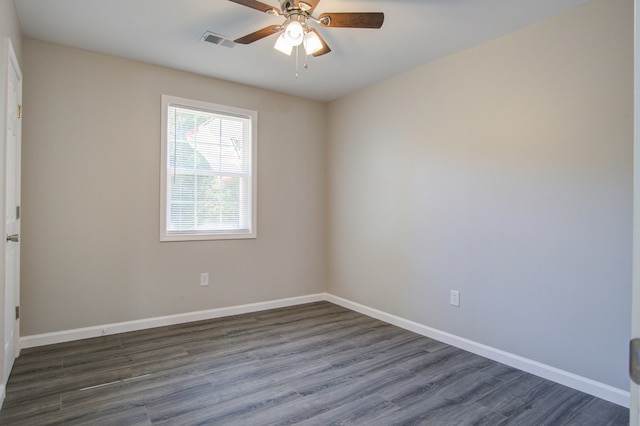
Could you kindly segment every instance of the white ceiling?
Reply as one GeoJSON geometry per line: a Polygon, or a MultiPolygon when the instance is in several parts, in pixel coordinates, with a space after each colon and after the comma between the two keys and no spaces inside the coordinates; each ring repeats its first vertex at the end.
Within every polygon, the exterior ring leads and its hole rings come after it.
{"type": "MultiPolygon", "coordinates": [[[[591,0],[322,0],[315,12],[315,16],[325,12],[385,12],[385,21],[382,29],[319,28],[320,33],[332,49],[330,54],[308,60],[308,69],[300,69],[299,79],[295,77],[295,54],[289,57],[273,49],[276,37],[272,36],[249,45],[239,45],[231,49],[200,41],[206,30],[235,39],[266,26],[283,22],[283,17],[271,16],[226,0],[14,0],[24,37],[71,46],[273,90],[280,92],[323,101],[333,100],[353,91],[415,67],[511,32],[537,21],[559,14],[591,0]]],[[[276,7],[279,0],[262,0],[276,7]]]]}

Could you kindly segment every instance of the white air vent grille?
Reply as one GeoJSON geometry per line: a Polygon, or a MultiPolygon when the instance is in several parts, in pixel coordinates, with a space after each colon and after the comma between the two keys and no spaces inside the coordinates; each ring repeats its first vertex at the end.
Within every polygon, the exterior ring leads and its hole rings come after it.
{"type": "Polygon", "coordinates": [[[229,39],[224,36],[211,32],[207,31],[203,36],[201,40],[206,42],[230,48],[237,46],[235,42],[229,39]]]}

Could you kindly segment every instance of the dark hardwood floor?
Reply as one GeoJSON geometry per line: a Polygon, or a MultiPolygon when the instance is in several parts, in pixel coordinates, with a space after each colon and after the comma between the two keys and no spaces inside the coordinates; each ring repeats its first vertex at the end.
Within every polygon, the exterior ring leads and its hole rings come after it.
{"type": "Polygon", "coordinates": [[[630,410],[326,302],[305,305],[23,350],[17,360],[8,385],[6,400],[0,414],[0,425],[161,425],[189,425],[196,424],[247,425],[289,424],[322,425],[336,424],[373,425],[410,424],[441,425],[627,425],[630,410]]]}

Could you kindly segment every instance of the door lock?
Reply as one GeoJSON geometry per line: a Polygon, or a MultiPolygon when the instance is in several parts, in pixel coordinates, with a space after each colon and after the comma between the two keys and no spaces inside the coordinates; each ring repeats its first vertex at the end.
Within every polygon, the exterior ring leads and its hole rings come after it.
{"type": "Polygon", "coordinates": [[[19,234],[14,234],[12,235],[7,235],[6,237],[6,241],[9,242],[19,242],[19,234]]]}

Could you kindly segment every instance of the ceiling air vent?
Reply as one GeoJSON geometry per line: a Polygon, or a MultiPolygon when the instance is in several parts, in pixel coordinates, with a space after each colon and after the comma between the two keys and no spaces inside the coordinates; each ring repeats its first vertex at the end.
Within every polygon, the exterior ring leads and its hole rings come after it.
{"type": "Polygon", "coordinates": [[[236,43],[232,40],[230,40],[223,36],[212,32],[206,31],[201,40],[226,47],[231,48],[235,47],[236,43]]]}

